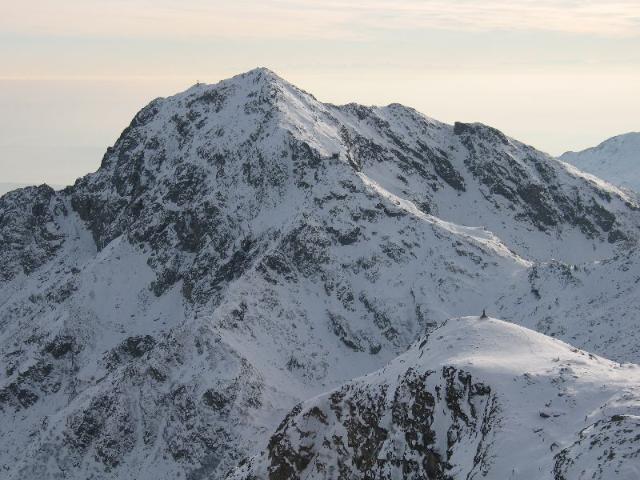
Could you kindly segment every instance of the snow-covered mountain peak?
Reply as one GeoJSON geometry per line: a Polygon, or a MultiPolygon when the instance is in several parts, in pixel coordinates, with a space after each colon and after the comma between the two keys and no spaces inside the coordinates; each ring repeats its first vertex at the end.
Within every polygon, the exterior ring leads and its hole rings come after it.
{"type": "MultiPolygon", "coordinates": [[[[561,359],[565,361],[575,361],[579,359],[580,364],[596,370],[603,368],[609,370],[618,368],[618,364],[594,355],[585,353],[562,341],[513,323],[489,317],[468,316],[449,319],[417,341],[410,350],[427,365],[452,365],[463,366],[472,370],[477,369],[508,375],[526,371],[531,373],[542,374],[561,359]]],[[[627,364],[628,369],[633,367],[640,380],[640,372],[635,365],[627,364]]]]}
{"type": "Polygon", "coordinates": [[[267,67],[261,67],[256,67],[246,72],[241,73],[231,78],[231,80],[241,77],[244,78],[250,78],[255,79],[258,81],[263,80],[269,82],[278,82],[289,83],[278,75],[272,70],[267,67]]]}
{"type": "Polygon", "coordinates": [[[216,90],[232,89],[237,95],[243,95],[247,103],[256,98],[261,98],[272,102],[275,106],[279,106],[284,110],[301,107],[303,103],[310,103],[314,102],[319,105],[314,96],[292,84],[269,69],[264,67],[259,67],[243,73],[239,74],[228,79],[223,80],[216,84],[206,85],[201,83],[202,91],[211,93],[216,90]]]}
{"type": "Polygon", "coordinates": [[[264,67],[258,67],[212,84],[202,83],[197,83],[185,91],[168,98],[187,96],[192,93],[211,92],[218,89],[230,88],[242,93],[248,97],[252,97],[258,95],[266,90],[273,89],[292,89],[302,93],[303,91],[298,88],[268,68],[264,67]]]}
{"type": "MultiPolygon", "coordinates": [[[[140,111],[104,157],[101,168],[59,192],[47,187],[25,189],[0,197],[0,361],[8,367],[0,372],[0,423],[0,467],[9,479],[71,478],[218,478],[254,449],[293,405],[382,367],[443,320],[480,311],[485,307],[501,316],[619,360],[638,360],[637,254],[640,210],[632,198],[482,124],[444,124],[398,104],[384,107],[326,104],[261,68],[212,85],[199,84],[174,96],[154,101],[140,111]]],[[[443,359],[457,348],[469,358],[474,342],[443,350],[443,359]]],[[[477,326],[477,343],[494,321],[477,326]]],[[[478,347],[494,353],[497,347],[479,342],[478,347]]]]}
{"type": "Polygon", "coordinates": [[[635,201],[616,191],[605,191],[564,168],[563,164],[485,125],[457,123],[451,127],[396,103],[385,107],[368,107],[352,104],[341,106],[325,104],[262,67],[212,85],[199,84],[178,95],[152,102],[139,112],[112,149],[107,152],[101,170],[84,178],[79,184],[106,191],[115,189],[130,202],[139,195],[156,198],[175,195],[176,178],[181,186],[200,184],[205,191],[238,197],[239,204],[247,200],[248,192],[259,190],[257,207],[274,207],[286,197],[289,203],[302,205],[301,198],[321,197],[356,174],[395,196],[409,200],[424,211],[454,224],[486,227],[508,243],[520,256],[563,256],[577,262],[593,256],[611,256],[616,240],[632,238],[604,210],[625,210],[635,201]],[[561,235],[560,231],[579,230],[590,246],[568,249],[560,244],[540,248],[552,231],[561,235]],[[505,230],[502,215],[506,211],[534,226],[537,242],[523,241],[524,231],[505,230]],[[468,205],[475,202],[489,202],[488,208],[472,212],[468,205]],[[576,182],[587,187],[578,197],[568,185],[576,182]],[[304,157],[313,156],[313,161],[299,161],[304,157]],[[599,238],[594,249],[590,239],[599,238]]]}
{"type": "Polygon", "coordinates": [[[617,135],[606,140],[597,145],[578,152],[572,151],[565,152],[563,155],[572,156],[580,154],[599,154],[604,156],[609,155],[620,154],[637,155],[638,151],[640,148],[640,132],[628,132],[628,133],[617,135]]]}
{"type": "Polygon", "coordinates": [[[640,132],[628,132],[608,139],[596,146],[577,152],[567,152],[560,156],[560,160],[567,162],[589,173],[606,180],[612,184],[639,192],[640,188],[640,132]]]}

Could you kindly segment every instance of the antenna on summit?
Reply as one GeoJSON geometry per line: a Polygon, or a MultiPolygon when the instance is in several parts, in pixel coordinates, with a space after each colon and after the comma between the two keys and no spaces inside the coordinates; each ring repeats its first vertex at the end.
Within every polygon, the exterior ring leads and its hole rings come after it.
{"type": "Polygon", "coordinates": [[[489,317],[486,315],[486,311],[484,308],[480,317],[480,319],[486,319],[489,317]]]}

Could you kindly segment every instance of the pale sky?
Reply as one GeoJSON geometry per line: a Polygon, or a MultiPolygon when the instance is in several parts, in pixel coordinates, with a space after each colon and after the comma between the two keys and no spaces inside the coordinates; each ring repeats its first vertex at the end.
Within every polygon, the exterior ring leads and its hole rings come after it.
{"type": "Polygon", "coordinates": [[[552,154],[589,147],[613,135],[640,130],[640,0],[323,0],[238,0],[226,2],[211,0],[0,0],[0,182],[69,184],[79,176],[96,169],[105,150],[141,107],[153,98],[175,94],[198,81],[211,83],[258,66],[266,66],[323,101],[342,103],[354,101],[365,104],[404,103],[442,121],[481,121],[552,154]]]}

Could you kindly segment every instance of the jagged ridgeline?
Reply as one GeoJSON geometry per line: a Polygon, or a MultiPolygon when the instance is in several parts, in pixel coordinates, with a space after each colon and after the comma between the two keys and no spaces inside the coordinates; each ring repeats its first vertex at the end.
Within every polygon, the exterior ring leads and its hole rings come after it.
{"type": "Polygon", "coordinates": [[[618,361],[637,361],[640,355],[635,324],[640,304],[635,288],[640,277],[637,248],[640,215],[636,198],[481,124],[443,124],[399,104],[382,107],[324,104],[264,68],[211,85],[199,84],[176,96],[155,100],[139,112],[104,157],[100,168],[60,192],[44,186],[16,190],[0,197],[0,422],[0,471],[5,479],[92,478],[222,478],[244,459],[256,454],[294,405],[385,365],[446,318],[487,311],[618,361]]]}

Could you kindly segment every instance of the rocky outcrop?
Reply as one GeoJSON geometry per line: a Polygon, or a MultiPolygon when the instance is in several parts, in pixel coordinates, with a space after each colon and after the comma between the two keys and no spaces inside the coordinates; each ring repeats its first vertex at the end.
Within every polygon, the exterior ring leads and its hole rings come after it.
{"type": "Polygon", "coordinates": [[[395,385],[348,384],[306,407],[296,407],[285,419],[270,440],[265,455],[265,472],[248,474],[246,478],[293,479],[309,478],[360,479],[368,478],[383,479],[403,478],[410,479],[449,479],[486,473],[488,466],[487,454],[494,428],[500,421],[496,399],[489,386],[473,382],[472,376],[453,367],[447,367],[438,372],[430,371],[419,373],[411,368],[399,376],[395,385]],[[460,471],[456,463],[461,444],[475,452],[473,462],[460,471]]]}

